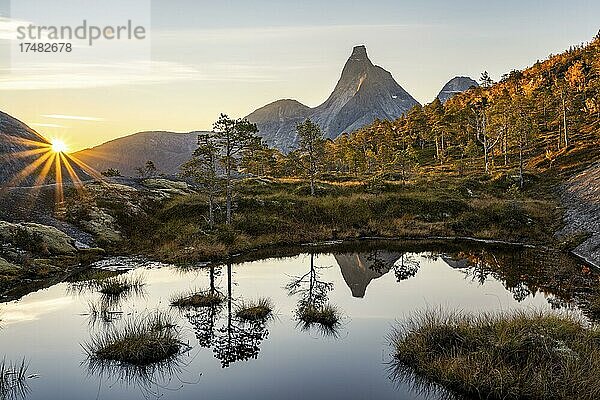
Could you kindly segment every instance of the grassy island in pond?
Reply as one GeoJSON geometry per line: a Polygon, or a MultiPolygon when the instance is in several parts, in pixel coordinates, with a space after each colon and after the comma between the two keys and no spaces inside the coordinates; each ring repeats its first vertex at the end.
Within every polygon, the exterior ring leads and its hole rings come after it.
{"type": "Polygon", "coordinates": [[[393,378],[412,383],[419,388],[431,389],[436,384],[456,394],[482,399],[597,399],[600,395],[600,329],[588,326],[580,319],[567,315],[537,312],[525,312],[473,315],[439,311],[427,311],[416,315],[393,333],[392,338],[395,354],[393,365],[393,378]]]}
{"type": "Polygon", "coordinates": [[[273,310],[273,304],[271,300],[267,298],[261,298],[255,301],[249,301],[241,304],[238,308],[236,312],[237,317],[247,321],[263,321],[267,319],[272,316],[273,310]]]}
{"type": "Polygon", "coordinates": [[[226,299],[223,295],[217,292],[205,291],[192,291],[192,292],[182,294],[175,296],[171,301],[172,307],[185,308],[213,307],[219,305],[226,299]]]}
{"type": "Polygon", "coordinates": [[[157,313],[129,320],[120,328],[113,327],[109,330],[93,338],[84,347],[90,358],[98,361],[118,362],[138,366],[144,366],[169,360],[179,354],[182,348],[180,337],[171,319],[167,314],[157,313]]]}

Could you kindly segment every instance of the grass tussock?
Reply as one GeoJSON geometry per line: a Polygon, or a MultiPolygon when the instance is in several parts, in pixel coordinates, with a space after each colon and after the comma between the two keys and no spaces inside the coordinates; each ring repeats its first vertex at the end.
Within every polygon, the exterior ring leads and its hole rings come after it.
{"type": "Polygon", "coordinates": [[[88,321],[91,326],[95,326],[99,323],[108,324],[118,319],[120,319],[123,314],[123,312],[112,307],[112,302],[108,301],[103,301],[106,299],[102,299],[98,302],[88,301],[88,312],[87,310],[88,321]]]}
{"type": "Polygon", "coordinates": [[[226,298],[221,293],[214,291],[191,291],[193,292],[184,293],[176,296],[171,299],[171,304],[173,307],[184,308],[189,308],[212,307],[220,305],[226,298]]]}
{"type": "Polygon", "coordinates": [[[113,296],[117,296],[132,292],[137,292],[142,290],[145,283],[143,277],[139,276],[120,275],[118,276],[100,280],[97,283],[98,291],[104,295],[113,296]]]}
{"type": "Polygon", "coordinates": [[[169,315],[159,312],[128,320],[119,328],[113,327],[100,334],[84,345],[86,351],[90,359],[97,360],[119,362],[139,366],[143,366],[165,361],[175,357],[180,353],[182,346],[179,333],[169,315]]]}
{"type": "Polygon", "coordinates": [[[339,326],[341,318],[339,309],[332,305],[326,304],[322,306],[309,306],[301,308],[298,312],[298,318],[306,329],[310,328],[314,326],[326,332],[335,332],[339,326]]]}
{"type": "Polygon", "coordinates": [[[273,312],[273,304],[271,299],[265,298],[259,298],[258,300],[245,303],[242,303],[238,308],[236,312],[236,316],[241,319],[248,321],[263,321],[267,319],[272,316],[273,312]]]}
{"type": "Polygon", "coordinates": [[[473,315],[439,311],[428,311],[416,315],[403,326],[394,331],[391,338],[395,351],[393,374],[395,378],[415,385],[419,389],[427,389],[439,385],[453,393],[483,399],[600,399],[600,329],[587,327],[584,322],[575,317],[551,313],[537,312],[522,312],[473,315]]]}
{"type": "Polygon", "coordinates": [[[122,273],[118,272],[94,268],[89,268],[67,279],[69,292],[76,295],[89,291],[94,291],[99,288],[102,281],[117,277],[122,273]]]}

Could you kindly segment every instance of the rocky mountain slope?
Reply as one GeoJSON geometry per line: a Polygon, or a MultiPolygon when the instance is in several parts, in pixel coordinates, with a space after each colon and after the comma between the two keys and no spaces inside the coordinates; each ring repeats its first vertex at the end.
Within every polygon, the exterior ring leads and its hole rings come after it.
{"type": "Polygon", "coordinates": [[[312,109],[294,100],[280,100],[260,108],[247,116],[250,121],[256,123],[262,136],[269,145],[287,152],[293,149],[297,143],[295,131],[296,124],[304,119],[308,118],[319,124],[327,138],[335,138],[344,132],[351,132],[378,119],[395,119],[419,103],[397,83],[389,72],[373,64],[368,57],[365,46],[356,46],[344,67],[341,76],[334,90],[325,102],[312,109]]]}
{"type": "Polygon", "coordinates": [[[459,76],[452,79],[444,85],[437,97],[442,103],[444,103],[456,94],[461,93],[473,87],[477,87],[479,86],[477,82],[469,77],[459,76]]]}
{"type": "Polygon", "coordinates": [[[160,131],[152,131],[148,132],[142,132],[110,141],[95,147],[77,152],[74,155],[101,173],[110,168],[119,170],[123,176],[137,176],[136,169],[143,166],[149,160],[155,164],[159,174],[174,175],[178,173],[179,166],[191,158],[193,152],[197,147],[197,136],[200,132],[179,133],[160,131]]]}
{"type": "MultiPolygon", "coordinates": [[[[59,156],[51,151],[51,146],[49,140],[19,120],[5,113],[0,112],[0,186],[3,189],[55,183],[56,167],[56,161],[60,161],[61,169],[62,182],[71,182],[69,171],[65,165],[63,158],[69,159],[68,155],[59,156]]],[[[72,171],[82,180],[87,180],[92,177],[79,167],[76,163],[69,161],[72,171]]]]}
{"type": "MultiPolygon", "coordinates": [[[[13,179],[39,156],[39,154],[30,154],[31,152],[44,146],[48,145],[48,141],[35,131],[20,121],[5,113],[0,112],[0,184],[18,183],[13,179]]],[[[31,176],[23,179],[19,184],[27,185],[34,183],[35,177],[31,176]]]]}

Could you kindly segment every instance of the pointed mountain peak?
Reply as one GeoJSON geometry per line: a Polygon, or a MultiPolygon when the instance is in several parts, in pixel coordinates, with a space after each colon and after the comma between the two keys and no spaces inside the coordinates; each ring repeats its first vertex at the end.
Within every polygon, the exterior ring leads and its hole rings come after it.
{"type": "Polygon", "coordinates": [[[368,57],[366,47],[363,45],[358,45],[360,46],[355,46],[352,53],[350,57],[350,60],[359,61],[370,61],[368,57]]]}
{"type": "Polygon", "coordinates": [[[362,44],[353,48],[350,56],[345,64],[340,77],[332,93],[325,102],[314,108],[309,108],[298,103],[291,104],[289,99],[282,108],[282,103],[273,103],[249,115],[250,121],[257,123],[261,136],[270,144],[276,146],[285,151],[289,151],[297,147],[296,124],[302,118],[309,118],[321,127],[326,137],[334,139],[344,132],[351,132],[371,123],[376,119],[394,120],[419,103],[395,81],[391,73],[378,66],[374,65],[368,57],[366,47],[362,44]]]}
{"type": "MultiPolygon", "coordinates": [[[[363,79],[368,70],[372,70],[374,66],[368,57],[366,47],[363,45],[353,47],[352,53],[344,66],[340,80],[338,83],[338,87],[347,85],[348,83],[363,79]]],[[[349,85],[354,86],[354,82],[349,85]]]]}
{"type": "Polygon", "coordinates": [[[355,73],[359,68],[360,70],[367,69],[374,66],[368,57],[366,47],[363,45],[353,47],[352,53],[346,63],[345,68],[347,70],[349,66],[355,73]]]}

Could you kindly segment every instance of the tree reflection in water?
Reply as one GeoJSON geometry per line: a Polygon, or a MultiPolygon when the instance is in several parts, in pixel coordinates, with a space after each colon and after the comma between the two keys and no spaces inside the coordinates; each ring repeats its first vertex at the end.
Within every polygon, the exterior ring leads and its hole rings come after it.
{"type": "Polygon", "coordinates": [[[414,277],[417,273],[420,267],[420,263],[417,259],[415,254],[407,253],[403,253],[398,256],[390,257],[389,255],[394,253],[380,250],[376,250],[369,253],[366,258],[371,264],[370,269],[379,274],[384,274],[391,270],[393,270],[398,282],[414,277]]]}
{"type": "MultiPolygon", "coordinates": [[[[267,319],[254,321],[245,321],[235,316],[233,286],[232,267],[229,263],[226,268],[227,272],[227,288],[226,305],[222,304],[187,311],[186,316],[192,325],[200,346],[206,348],[212,348],[215,357],[219,359],[223,368],[229,367],[232,363],[257,358],[260,351],[260,345],[268,336],[267,319]],[[218,323],[224,319],[223,323],[219,328],[218,323]],[[222,314],[225,309],[225,315],[222,314]]],[[[210,266],[210,290],[212,294],[218,292],[215,282],[215,276],[218,272],[215,266],[210,266]]]]}
{"type": "MultiPolygon", "coordinates": [[[[219,319],[223,308],[223,303],[213,304],[207,307],[201,307],[194,309],[188,309],[185,314],[186,317],[192,326],[196,337],[200,346],[204,348],[211,348],[214,343],[216,324],[219,319]]],[[[209,270],[210,284],[209,292],[213,295],[216,294],[221,294],[215,284],[216,276],[220,275],[222,268],[211,265],[209,270]]]]}
{"type": "Polygon", "coordinates": [[[298,305],[296,311],[296,318],[299,326],[305,330],[310,330],[313,326],[324,335],[337,337],[339,329],[339,323],[340,317],[338,309],[334,306],[328,303],[329,292],[333,289],[333,283],[321,280],[319,270],[327,267],[320,267],[315,265],[313,252],[311,253],[309,270],[305,275],[293,277],[291,281],[285,286],[290,296],[299,295],[298,305]]]}
{"type": "Polygon", "coordinates": [[[490,278],[500,281],[512,294],[516,301],[521,302],[530,296],[540,293],[544,294],[553,308],[572,308],[576,306],[580,308],[590,317],[595,317],[589,313],[588,306],[591,296],[596,290],[599,275],[569,255],[562,252],[529,248],[510,251],[488,250],[478,250],[462,251],[440,257],[449,265],[461,271],[469,278],[482,285],[490,278]]]}
{"type": "Polygon", "coordinates": [[[227,367],[232,363],[238,361],[244,361],[253,358],[257,358],[260,351],[260,345],[264,339],[268,337],[268,331],[266,327],[266,320],[249,322],[243,320],[234,316],[232,306],[233,299],[232,284],[232,269],[231,264],[227,264],[227,319],[226,324],[219,329],[219,334],[216,338],[213,350],[215,357],[219,359],[223,368],[227,367]]]}

